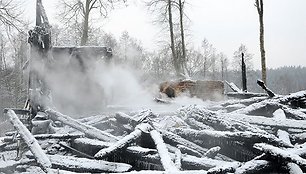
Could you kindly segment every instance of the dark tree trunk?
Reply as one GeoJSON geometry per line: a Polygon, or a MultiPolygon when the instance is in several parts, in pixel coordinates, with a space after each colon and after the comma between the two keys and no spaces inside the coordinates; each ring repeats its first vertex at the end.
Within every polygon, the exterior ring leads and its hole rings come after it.
{"type": "Polygon", "coordinates": [[[168,12],[170,33],[171,47],[173,64],[177,75],[179,75],[180,71],[178,58],[177,57],[175,49],[174,36],[173,26],[172,15],[172,7],[171,0],[168,0],[168,12]]]}
{"type": "Polygon", "coordinates": [[[247,82],[246,71],[246,67],[244,59],[244,53],[242,53],[242,68],[241,66],[242,70],[242,87],[243,91],[245,91],[246,93],[247,89],[247,82]]]}
{"type": "Polygon", "coordinates": [[[81,46],[86,45],[86,44],[88,40],[88,36],[89,24],[89,20],[90,4],[90,0],[86,0],[85,9],[84,20],[82,32],[81,45],[81,46]]]}
{"type": "Polygon", "coordinates": [[[186,55],[185,40],[184,33],[183,18],[183,6],[184,4],[180,1],[182,0],[179,0],[179,4],[180,18],[180,27],[182,47],[182,57],[180,61],[180,65],[183,71],[186,67],[185,65],[186,63],[186,55]]]}

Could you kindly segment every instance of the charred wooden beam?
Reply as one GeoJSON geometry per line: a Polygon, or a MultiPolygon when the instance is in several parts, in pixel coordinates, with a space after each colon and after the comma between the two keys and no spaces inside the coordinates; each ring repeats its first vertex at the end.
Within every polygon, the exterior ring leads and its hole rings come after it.
{"type": "Polygon", "coordinates": [[[218,154],[221,149],[221,147],[219,146],[215,146],[217,147],[213,147],[208,150],[204,155],[209,158],[213,158],[218,154]]]}
{"type": "Polygon", "coordinates": [[[161,158],[161,162],[166,172],[173,172],[178,171],[178,169],[173,162],[170,156],[166,146],[163,140],[161,135],[160,135],[158,131],[154,130],[150,131],[150,134],[155,143],[157,149],[160,157],[161,158]]]}
{"type": "Polygon", "coordinates": [[[265,84],[261,79],[260,81],[258,78],[257,83],[262,89],[266,91],[269,96],[270,97],[274,97],[275,95],[275,93],[268,88],[267,88],[265,84]]]}
{"type": "Polygon", "coordinates": [[[49,115],[51,119],[55,121],[59,121],[80,131],[84,133],[85,133],[86,136],[93,137],[103,141],[117,141],[118,139],[118,138],[106,132],[100,130],[96,128],[85,124],[68,116],[62,114],[58,112],[51,109],[49,109],[45,112],[49,115]]]}
{"type": "Polygon", "coordinates": [[[245,92],[228,92],[225,94],[229,97],[231,97],[241,99],[248,99],[256,97],[264,97],[268,95],[261,93],[245,92]]]}
{"type": "Polygon", "coordinates": [[[285,150],[279,148],[268,144],[262,143],[257,143],[259,144],[255,144],[254,147],[255,148],[271,156],[271,158],[280,162],[292,162],[297,164],[300,166],[305,168],[306,166],[306,160],[300,157],[299,155],[286,152],[285,150]]]}
{"type": "Polygon", "coordinates": [[[78,158],[70,156],[54,155],[49,155],[49,157],[52,163],[52,167],[75,172],[92,172],[90,173],[97,172],[125,172],[129,171],[132,167],[131,165],[123,163],[118,163],[105,161],[99,160],[95,160],[84,158],[78,158]]]}
{"type": "Polygon", "coordinates": [[[270,126],[272,128],[276,129],[280,129],[289,131],[289,129],[300,129],[305,130],[306,128],[306,121],[304,120],[298,120],[290,119],[278,120],[274,118],[268,118],[263,116],[259,116],[240,114],[225,114],[224,117],[230,118],[234,120],[239,120],[248,123],[258,125],[266,126],[266,127],[270,126]]]}
{"type": "Polygon", "coordinates": [[[292,145],[285,142],[279,139],[273,135],[272,134],[268,135],[264,135],[259,133],[247,132],[248,131],[242,132],[237,132],[221,131],[201,130],[201,131],[190,129],[182,129],[176,128],[175,131],[178,135],[195,140],[198,139],[203,141],[208,140],[212,141],[214,139],[230,141],[238,141],[242,142],[246,145],[249,144],[253,144],[259,142],[263,142],[276,145],[278,146],[287,147],[292,147],[292,145]]]}
{"type": "Polygon", "coordinates": [[[235,174],[247,174],[260,173],[264,173],[262,172],[267,171],[272,168],[272,163],[266,160],[258,160],[254,159],[247,162],[246,162],[239,167],[235,170],[235,174]]]}
{"type": "Polygon", "coordinates": [[[10,120],[14,127],[19,133],[21,137],[27,145],[34,156],[34,157],[37,162],[45,172],[48,172],[49,171],[51,167],[51,163],[49,159],[43,151],[37,141],[27,128],[23,125],[13,110],[8,110],[7,115],[9,116],[10,120]]]}
{"type": "Polygon", "coordinates": [[[102,149],[97,153],[96,153],[94,157],[98,159],[104,158],[104,157],[108,156],[114,152],[124,148],[126,147],[135,140],[141,136],[142,132],[149,132],[152,128],[149,124],[145,123],[143,123],[136,127],[134,131],[128,135],[118,141],[113,145],[107,148],[103,149],[102,149]]]}

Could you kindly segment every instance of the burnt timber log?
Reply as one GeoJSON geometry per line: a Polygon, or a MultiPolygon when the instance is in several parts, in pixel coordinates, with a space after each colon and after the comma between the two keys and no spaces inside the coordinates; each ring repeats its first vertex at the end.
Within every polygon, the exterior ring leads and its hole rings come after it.
{"type": "Polygon", "coordinates": [[[257,83],[261,88],[267,92],[268,96],[272,98],[272,97],[276,96],[275,93],[268,88],[267,88],[265,84],[261,79],[260,81],[258,78],[257,83]]]}
{"type": "Polygon", "coordinates": [[[48,155],[52,163],[52,167],[54,168],[58,168],[75,172],[124,172],[129,171],[132,167],[132,166],[128,164],[111,162],[106,161],[89,159],[85,158],[78,158],[70,156],[54,155],[48,155]]]}
{"type": "Polygon", "coordinates": [[[124,148],[134,141],[135,140],[141,136],[142,132],[149,132],[150,128],[151,130],[152,128],[149,124],[145,123],[143,123],[136,127],[134,131],[128,135],[118,141],[113,145],[107,148],[103,149],[102,149],[97,153],[96,153],[94,157],[98,159],[104,158],[107,156],[108,156],[116,151],[117,151],[124,148]]]}
{"type": "Polygon", "coordinates": [[[84,135],[96,138],[103,141],[117,141],[118,139],[118,137],[116,137],[106,132],[100,130],[96,128],[85,124],[80,122],[80,121],[73,119],[70,117],[62,114],[58,112],[51,109],[45,110],[47,111],[45,112],[51,117],[49,118],[55,121],[59,121],[80,131],[86,134],[84,135]]]}
{"type": "Polygon", "coordinates": [[[283,96],[274,97],[270,99],[264,100],[258,103],[255,103],[250,105],[245,108],[236,110],[237,111],[235,111],[231,113],[240,114],[246,114],[255,115],[265,113],[269,113],[264,115],[272,115],[273,112],[278,109],[282,107],[282,105],[280,104],[287,105],[291,105],[291,102],[306,97],[306,91],[298,91],[300,92],[293,93],[289,95],[283,96]]]}
{"type": "Polygon", "coordinates": [[[52,166],[50,161],[46,154],[45,154],[35,138],[34,137],[30,132],[22,123],[19,119],[17,115],[15,114],[13,110],[8,110],[7,113],[10,119],[10,121],[13,125],[14,127],[19,133],[21,137],[29,148],[32,153],[33,154],[35,159],[37,162],[45,172],[48,172],[52,166]]]}
{"type": "Polygon", "coordinates": [[[170,156],[166,146],[163,140],[161,135],[156,130],[152,130],[151,132],[150,130],[150,134],[152,138],[153,139],[159,154],[161,161],[162,164],[166,172],[174,172],[178,171],[178,169],[173,162],[170,156]]]}
{"type": "Polygon", "coordinates": [[[286,152],[285,150],[279,148],[268,144],[262,143],[257,143],[259,144],[255,144],[254,147],[255,148],[269,155],[272,159],[276,160],[281,163],[284,162],[292,162],[297,164],[301,167],[306,168],[306,160],[300,157],[299,155],[286,152]]]}

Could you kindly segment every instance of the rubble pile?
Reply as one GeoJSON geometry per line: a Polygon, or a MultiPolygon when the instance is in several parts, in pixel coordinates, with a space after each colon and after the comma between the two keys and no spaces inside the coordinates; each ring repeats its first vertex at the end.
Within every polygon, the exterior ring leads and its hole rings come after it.
{"type": "Polygon", "coordinates": [[[36,131],[40,128],[44,129],[46,133],[30,131],[20,120],[20,116],[16,110],[8,109],[7,114],[16,131],[8,132],[5,137],[1,137],[0,148],[0,171],[6,173],[70,173],[74,172],[91,173],[194,173],[302,173],[306,171],[306,133],[306,111],[296,105],[305,103],[306,91],[301,91],[293,94],[283,96],[277,95],[273,97],[265,96],[253,97],[245,99],[233,99],[215,103],[210,106],[202,106],[198,105],[184,106],[175,112],[168,112],[154,113],[150,110],[135,112],[119,112],[111,114],[74,119],[49,108],[37,115],[45,115],[48,120],[40,120],[42,124],[37,124],[36,131]],[[53,131],[47,131],[51,127],[53,131]]]}

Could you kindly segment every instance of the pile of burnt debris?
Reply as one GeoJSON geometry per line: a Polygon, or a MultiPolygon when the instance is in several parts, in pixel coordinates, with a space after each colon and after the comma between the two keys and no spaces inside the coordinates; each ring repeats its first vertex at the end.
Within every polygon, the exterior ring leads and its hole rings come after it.
{"type": "MultiPolygon", "coordinates": [[[[209,106],[201,106],[197,105],[185,106],[174,112],[154,113],[150,110],[124,113],[118,112],[113,114],[92,116],[78,119],[74,119],[49,108],[43,112],[39,112],[31,122],[31,129],[27,128],[28,125],[22,123],[26,113],[20,110],[9,109],[5,111],[16,131],[7,132],[5,137],[1,137],[0,148],[0,171],[6,173],[69,173],[73,172],[94,173],[106,172],[111,173],[212,173],[301,173],[306,172],[306,116],[304,108],[306,99],[306,90],[288,95],[267,95],[247,97],[243,99],[232,99],[216,102],[209,106]]],[[[239,91],[232,94],[245,95],[239,91]]],[[[244,94],[250,96],[249,92],[244,94]]]]}

